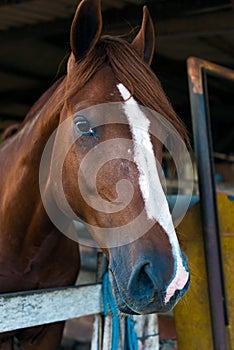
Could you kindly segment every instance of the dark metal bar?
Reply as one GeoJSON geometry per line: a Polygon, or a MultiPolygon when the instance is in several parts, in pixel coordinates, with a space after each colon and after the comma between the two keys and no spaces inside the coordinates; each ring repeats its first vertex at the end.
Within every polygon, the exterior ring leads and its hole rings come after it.
{"type": "Polygon", "coordinates": [[[228,315],[226,299],[225,283],[224,274],[222,255],[221,239],[219,223],[218,219],[218,215],[216,195],[215,176],[214,164],[213,147],[212,134],[211,129],[209,101],[208,94],[207,77],[205,72],[203,72],[203,82],[204,94],[205,112],[206,110],[207,135],[209,147],[210,156],[211,178],[213,193],[213,198],[214,222],[216,229],[216,236],[218,251],[218,257],[220,270],[220,274],[221,280],[220,280],[222,292],[223,302],[224,319],[225,325],[228,325],[228,315]]]}
{"type": "Polygon", "coordinates": [[[201,207],[201,215],[203,227],[204,242],[208,283],[211,323],[213,339],[213,345],[215,350],[224,350],[229,348],[226,342],[226,335],[225,326],[228,325],[228,318],[226,301],[225,296],[225,289],[219,227],[217,210],[216,195],[214,176],[214,168],[212,152],[212,145],[210,120],[207,96],[207,91],[206,80],[204,81],[204,73],[208,72],[209,74],[229,79],[234,80],[234,72],[228,69],[194,57],[190,57],[187,62],[191,107],[193,126],[194,144],[197,161],[201,207]]]}

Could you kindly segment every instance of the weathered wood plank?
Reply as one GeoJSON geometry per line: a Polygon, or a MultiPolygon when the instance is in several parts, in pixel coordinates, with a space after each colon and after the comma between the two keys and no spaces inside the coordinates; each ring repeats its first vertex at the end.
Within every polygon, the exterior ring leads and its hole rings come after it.
{"type": "Polygon", "coordinates": [[[101,291],[101,284],[95,284],[93,285],[46,290],[5,294],[0,295],[0,333],[17,329],[23,328],[65,320],[98,313],[103,311],[101,291]]]}
{"type": "Polygon", "coordinates": [[[159,338],[158,319],[158,315],[156,314],[150,314],[148,315],[140,315],[134,316],[134,319],[136,323],[135,326],[135,330],[137,334],[139,340],[138,341],[138,345],[139,349],[144,350],[153,350],[151,349],[158,350],[159,348],[159,338]]]}

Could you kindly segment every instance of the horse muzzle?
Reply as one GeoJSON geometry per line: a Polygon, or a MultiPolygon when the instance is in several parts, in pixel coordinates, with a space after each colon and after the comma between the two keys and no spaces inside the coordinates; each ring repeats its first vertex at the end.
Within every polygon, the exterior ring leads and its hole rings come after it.
{"type": "MultiPolygon", "coordinates": [[[[170,311],[176,304],[179,300],[186,292],[190,283],[189,272],[187,275],[187,280],[185,280],[181,283],[177,283],[180,289],[174,289],[172,294],[170,291],[170,298],[167,297],[168,293],[167,289],[170,285],[171,281],[165,282],[157,273],[153,265],[150,261],[144,260],[138,263],[131,272],[129,276],[127,272],[122,270],[121,275],[118,275],[119,270],[114,268],[110,264],[110,278],[116,301],[118,307],[121,312],[129,314],[138,314],[161,313],[170,311]]],[[[188,270],[186,259],[185,258],[184,263],[185,268],[188,270]]]]}

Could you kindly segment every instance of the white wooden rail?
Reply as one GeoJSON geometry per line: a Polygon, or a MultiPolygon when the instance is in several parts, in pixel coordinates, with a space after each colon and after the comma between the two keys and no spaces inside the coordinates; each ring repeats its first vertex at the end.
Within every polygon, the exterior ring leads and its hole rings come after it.
{"type": "Polygon", "coordinates": [[[74,287],[68,287],[35,291],[0,294],[0,333],[18,329],[70,319],[103,312],[103,308],[101,290],[101,284],[92,284],[94,285],[89,285],[74,287]]]}
{"type": "MultiPolygon", "coordinates": [[[[108,350],[111,348],[112,330],[112,317],[108,316],[103,319],[100,314],[103,313],[102,283],[96,283],[94,284],[89,284],[49,289],[0,294],[0,333],[56,322],[63,321],[89,315],[95,315],[94,321],[93,334],[91,345],[91,350],[108,350]]],[[[134,319],[136,323],[136,330],[138,338],[139,350],[159,350],[158,322],[156,314],[150,315],[135,316],[134,319]]],[[[98,254],[98,258],[94,265],[97,265],[96,277],[98,282],[101,281],[102,272],[105,268],[106,261],[101,254],[98,254]]],[[[124,346],[125,323],[124,316],[120,318],[120,325],[121,329],[120,336],[120,344],[119,349],[123,350],[124,346]]],[[[97,253],[92,251],[91,256],[97,253]]]]}
{"type": "MultiPolygon", "coordinates": [[[[101,284],[93,284],[91,285],[79,286],[42,290],[22,292],[4,294],[0,294],[0,333],[19,329],[71,319],[94,314],[98,314],[103,313],[102,288],[101,284]]],[[[143,347],[140,340],[139,341],[139,349],[146,350],[159,350],[159,338],[158,333],[157,314],[152,315],[135,316],[136,325],[136,329],[139,339],[146,338],[143,347]]],[[[106,319],[104,329],[104,336],[101,341],[98,336],[103,326],[100,322],[100,315],[95,317],[99,322],[94,329],[94,335],[92,341],[92,349],[99,350],[110,349],[111,331],[111,318],[109,315],[106,319]]],[[[125,327],[122,325],[122,333],[125,327]]]]}

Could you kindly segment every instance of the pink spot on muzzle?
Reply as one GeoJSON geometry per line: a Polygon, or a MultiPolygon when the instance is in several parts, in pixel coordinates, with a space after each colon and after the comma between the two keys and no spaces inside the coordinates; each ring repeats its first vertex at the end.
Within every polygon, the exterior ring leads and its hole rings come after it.
{"type": "Polygon", "coordinates": [[[179,258],[176,274],[175,276],[167,288],[166,295],[164,301],[167,304],[174,295],[177,290],[182,290],[185,286],[188,281],[189,277],[189,272],[187,271],[186,270],[182,263],[181,258],[179,258]]]}

